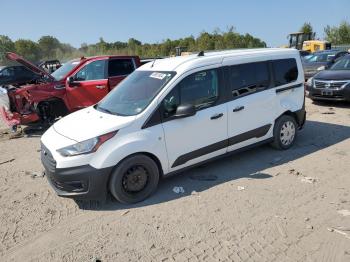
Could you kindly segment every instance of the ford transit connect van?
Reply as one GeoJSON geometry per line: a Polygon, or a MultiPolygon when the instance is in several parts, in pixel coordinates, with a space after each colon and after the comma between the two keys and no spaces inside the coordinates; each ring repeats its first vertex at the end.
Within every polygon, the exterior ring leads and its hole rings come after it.
{"type": "Polygon", "coordinates": [[[121,84],[97,104],[69,115],[55,123],[41,138],[42,146],[41,155],[48,179],[59,196],[94,199],[99,198],[109,192],[119,201],[125,203],[134,203],[143,200],[155,191],[160,177],[170,175],[217,157],[265,143],[271,143],[275,147],[282,150],[290,148],[296,139],[298,129],[302,128],[305,120],[304,89],[304,75],[299,52],[292,49],[252,49],[205,53],[201,52],[197,55],[156,60],[142,66],[125,79],[121,84]]]}

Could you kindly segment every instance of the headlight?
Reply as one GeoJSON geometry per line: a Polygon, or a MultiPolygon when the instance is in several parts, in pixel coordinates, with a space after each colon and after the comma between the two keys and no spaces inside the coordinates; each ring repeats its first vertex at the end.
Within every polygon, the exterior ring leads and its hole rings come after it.
{"type": "Polygon", "coordinates": [[[118,131],[114,131],[103,135],[80,142],[63,148],[57,150],[58,154],[59,152],[63,157],[73,156],[84,154],[87,154],[95,152],[102,144],[113,137],[117,132],[118,131]]]}
{"type": "Polygon", "coordinates": [[[306,85],[311,87],[312,85],[313,87],[313,77],[312,77],[308,79],[306,83],[306,85]]]}
{"type": "Polygon", "coordinates": [[[321,71],[326,69],[326,67],[325,66],[321,66],[317,68],[317,71],[321,71]]]}

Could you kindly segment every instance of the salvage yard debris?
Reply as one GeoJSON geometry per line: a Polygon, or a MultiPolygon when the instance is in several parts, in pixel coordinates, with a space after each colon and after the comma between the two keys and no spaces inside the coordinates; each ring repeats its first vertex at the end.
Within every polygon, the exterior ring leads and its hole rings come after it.
{"type": "Polygon", "coordinates": [[[45,176],[45,172],[41,171],[43,172],[37,172],[25,171],[25,175],[28,175],[32,177],[30,178],[34,178],[33,179],[41,177],[41,178],[45,176]]]}
{"type": "Polygon", "coordinates": [[[245,187],[243,186],[237,186],[237,190],[240,191],[245,190],[245,187]]]}
{"type": "Polygon", "coordinates": [[[344,236],[348,239],[350,239],[350,235],[342,230],[341,230],[334,228],[328,228],[327,230],[331,232],[335,232],[344,236]]]}
{"type": "Polygon", "coordinates": [[[2,162],[0,162],[0,165],[7,163],[13,162],[15,159],[13,158],[2,162]]]}
{"type": "Polygon", "coordinates": [[[344,210],[346,209],[342,210],[338,210],[337,212],[342,215],[345,216],[350,216],[350,211],[348,210],[344,210]]]}
{"type": "Polygon", "coordinates": [[[301,182],[306,183],[314,183],[318,180],[316,178],[310,177],[303,177],[299,180],[301,180],[301,182]]]}
{"type": "Polygon", "coordinates": [[[181,194],[180,193],[182,194],[186,192],[185,191],[183,187],[179,186],[175,186],[173,189],[173,192],[177,194],[181,194]]]}

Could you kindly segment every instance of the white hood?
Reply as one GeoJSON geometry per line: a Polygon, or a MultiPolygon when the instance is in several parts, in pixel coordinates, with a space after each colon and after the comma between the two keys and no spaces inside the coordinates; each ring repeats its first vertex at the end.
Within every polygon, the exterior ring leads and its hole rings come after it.
{"type": "Polygon", "coordinates": [[[109,114],[102,112],[98,111],[92,107],[88,107],[90,108],[83,109],[69,115],[56,122],[53,127],[56,132],[68,138],[79,142],[92,138],[114,131],[118,130],[127,126],[131,124],[134,120],[136,116],[120,116],[109,114]]]}

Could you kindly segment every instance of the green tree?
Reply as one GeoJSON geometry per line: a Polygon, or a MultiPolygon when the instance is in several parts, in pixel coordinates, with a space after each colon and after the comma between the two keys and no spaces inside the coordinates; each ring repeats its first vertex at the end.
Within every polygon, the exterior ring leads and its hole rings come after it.
{"type": "Polygon", "coordinates": [[[207,32],[202,32],[196,40],[197,50],[214,50],[215,48],[215,40],[211,34],[207,32]]]}
{"type": "Polygon", "coordinates": [[[52,36],[42,36],[38,41],[39,48],[41,49],[41,55],[43,58],[50,59],[54,59],[57,51],[61,46],[61,45],[58,39],[52,36]]]}
{"type": "Polygon", "coordinates": [[[305,22],[300,29],[300,32],[307,33],[311,33],[313,32],[313,28],[310,22],[305,22]]]}
{"type": "Polygon", "coordinates": [[[101,37],[97,43],[93,44],[89,44],[83,43],[79,49],[75,48],[68,44],[62,43],[56,38],[52,36],[44,36],[39,39],[38,43],[28,40],[19,39],[14,43],[7,36],[0,36],[0,48],[7,51],[13,50],[31,61],[37,61],[40,59],[59,59],[65,61],[69,59],[84,56],[89,56],[106,54],[125,55],[138,55],[141,57],[154,57],[174,55],[176,46],[184,47],[186,51],[195,52],[202,50],[215,50],[222,49],[245,48],[264,47],[267,45],[262,40],[249,34],[242,35],[235,31],[235,27],[229,27],[225,32],[217,28],[211,33],[203,31],[199,36],[195,37],[193,35],[183,38],[172,40],[168,38],[158,43],[143,43],[135,38],[131,38],[126,42],[119,41],[113,42],[107,42],[101,37]]]}
{"type": "Polygon", "coordinates": [[[332,27],[328,25],[324,28],[324,30],[326,37],[325,37],[327,41],[331,42],[331,43],[336,45],[345,44],[350,44],[350,24],[346,21],[342,21],[339,26],[334,26],[332,27]]]}
{"type": "Polygon", "coordinates": [[[14,42],[15,46],[16,53],[17,53],[29,60],[33,62],[37,62],[40,60],[41,56],[40,57],[41,50],[38,44],[30,40],[20,39],[14,42]]]}
{"type": "Polygon", "coordinates": [[[0,35],[0,63],[1,65],[6,63],[7,62],[5,57],[5,53],[8,52],[12,51],[12,53],[15,49],[15,46],[11,39],[7,36],[4,35],[0,35]]]}

